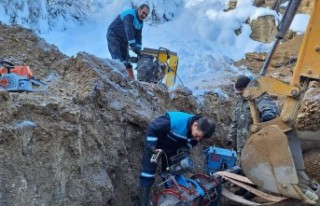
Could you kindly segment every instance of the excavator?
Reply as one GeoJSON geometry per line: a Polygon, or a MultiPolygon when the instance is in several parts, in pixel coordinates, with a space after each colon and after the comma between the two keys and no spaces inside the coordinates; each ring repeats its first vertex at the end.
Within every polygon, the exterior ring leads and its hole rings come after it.
{"type": "Polygon", "coordinates": [[[250,128],[250,135],[243,149],[240,160],[241,167],[246,177],[252,181],[259,189],[283,196],[300,200],[306,204],[315,205],[319,198],[316,191],[319,191],[319,185],[306,175],[301,144],[304,141],[313,141],[319,143],[320,133],[320,128],[315,131],[299,131],[294,124],[297,117],[302,100],[311,81],[320,81],[320,4],[319,0],[314,0],[314,7],[309,20],[302,44],[300,48],[296,65],[289,83],[284,82],[280,80],[266,76],[266,72],[277,46],[289,28],[299,6],[301,0],[291,0],[289,3],[281,24],[279,24],[278,33],[270,51],[263,65],[259,76],[254,79],[245,90],[243,95],[249,102],[253,123],[250,128]],[[259,115],[255,103],[255,99],[267,91],[284,97],[283,107],[280,116],[272,120],[265,122],[259,122],[259,115]]]}

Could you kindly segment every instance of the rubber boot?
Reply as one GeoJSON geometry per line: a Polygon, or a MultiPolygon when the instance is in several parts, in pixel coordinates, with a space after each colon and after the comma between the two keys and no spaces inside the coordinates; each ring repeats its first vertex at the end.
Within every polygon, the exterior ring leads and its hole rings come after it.
{"type": "Polygon", "coordinates": [[[147,206],[151,205],[149,203],[149,198],[151,190],[151,187],[141,187],[140,203],[140,206],[147,206]]]}
{"type": "Polygon", "coordinates": [[[130,80],[134,80],[134,76],[132,67],[130,68],[131,67],[127,67],[126,69],[130,80]]]}

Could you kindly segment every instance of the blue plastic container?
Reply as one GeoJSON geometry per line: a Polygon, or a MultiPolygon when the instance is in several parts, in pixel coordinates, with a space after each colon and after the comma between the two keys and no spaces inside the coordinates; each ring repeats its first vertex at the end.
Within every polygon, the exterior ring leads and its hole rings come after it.
{"type": "Polygon", "coordinates": [[[214,146],[211,146],[203,150],[204,155],[206,156],[205,167],[205,173],[209,175],[214,173],[218,171],[221,171],[226,170],[235,166],[237,158],[237,152],[231,149],[227,149],[214,146]]]}

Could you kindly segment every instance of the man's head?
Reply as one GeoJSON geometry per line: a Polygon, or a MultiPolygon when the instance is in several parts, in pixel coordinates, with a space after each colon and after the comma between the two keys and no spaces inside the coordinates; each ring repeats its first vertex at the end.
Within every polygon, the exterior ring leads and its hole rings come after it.
{"type": "Polygon", "coordinates": [[[138,18],[142,21],[149,15],[150,9],[148,5],[146,4],[142,4],[137,10],[138,14],[138,18]]]}
{"type": "Polygon", "coordinates": [[[214,132],[215,130],[215,126],[214,121],[205,117],[202,117],[195,121],[194,121],[191,127],[191,135],[198,141],[199,141],[204,138],[205,139],[210,138],[214,132]]]}
{"type": "Polygon", "coordinates": [[[245,88],[246,88],[250,81],[250,78],[244,75],[240,75],[242,76],[239,76],[234,86],[235,86],[235,88],[237,92],[237,94],[242,95],[245,88]]]}

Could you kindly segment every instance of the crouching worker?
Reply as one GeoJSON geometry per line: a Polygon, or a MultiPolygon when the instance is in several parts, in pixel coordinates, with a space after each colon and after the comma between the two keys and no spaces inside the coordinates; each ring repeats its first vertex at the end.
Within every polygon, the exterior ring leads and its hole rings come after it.
{"type": "MultiPolygon", "coordinates": [[[[168,112],[163,116],[161,116],[152,121],[147,129],[141,166],[140,181],[141,192],[140,199],[140,206],[145,206],[149,205],[149,198],[152,186],[155,180],[157,163],[151,163],[150,160],[155,151],[159,149],[163,150],[167,157],[167,159],[176,154],[179,149],[188,147],[190,149],[198,144],[198,142],[204,139],[210,138],[213,134],[215,130],[215,124],[211,119],[197,115],[190,114],[182,112],[168,112]]],[[[166,171],[168,165],[165,157],[162,153],[161,171],[166,171]]]]}

